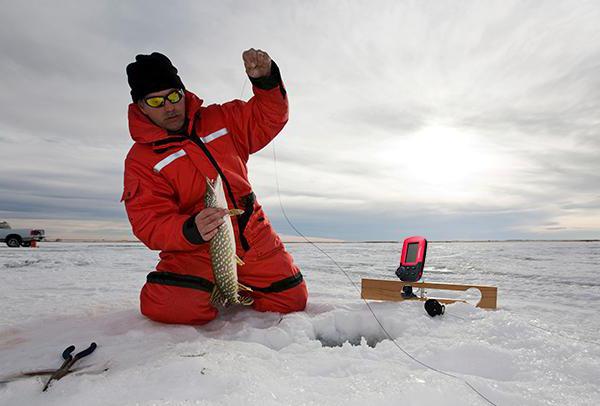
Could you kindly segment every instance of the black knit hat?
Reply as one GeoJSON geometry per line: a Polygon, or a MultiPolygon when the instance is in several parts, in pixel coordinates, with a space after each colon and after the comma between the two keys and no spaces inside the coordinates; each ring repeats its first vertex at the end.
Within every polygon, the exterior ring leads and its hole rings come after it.
{"type": "Polygon", "coordinates": [[[136,61],[128,65],[126,69],[129,85],[131,88],[131,95],[134,102],[136,102],[148,94],[154,92],[164,90],[171,88],[186,89],[177,73],[179,71],[174,67],[169,59],[164,55],[154,51],[151,55],[145,55],[141,54],[136,56],[136,61]]]}

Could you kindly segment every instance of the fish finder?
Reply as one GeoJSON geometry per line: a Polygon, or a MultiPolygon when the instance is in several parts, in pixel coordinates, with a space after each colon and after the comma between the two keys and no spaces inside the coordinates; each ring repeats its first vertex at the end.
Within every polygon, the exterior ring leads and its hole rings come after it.
{"type": "MultiPolygon", "coordinates": [[[[401,281],[410,282],[416,282],[421,279],[424,267],[427,247],[427,241],[424,237],[414,236],[405,239],[403,243],[402,253],[400,259],[400,264],[396,271],[396,275],[400,278],[401,281]]],[[[411,286],[404,286],[402,295],[406,298],[414,297],[411,286]]]]}

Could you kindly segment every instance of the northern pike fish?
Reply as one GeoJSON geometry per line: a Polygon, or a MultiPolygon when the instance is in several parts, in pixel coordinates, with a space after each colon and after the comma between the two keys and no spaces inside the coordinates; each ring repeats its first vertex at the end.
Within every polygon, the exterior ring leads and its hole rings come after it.
{"type": "MultiPolygon", "coordinates": [[[[231,209],[228,216],[224,218],[225,222],[218,229],[217,233],[210,241],[210,255],[215,285],[210,299],[213,304],[219,304],[225,306],[236,304],[249,305],[253,303],[253,299],[248,296],[240,296],[239,291],[251,291],[251,289],[239,283],[237,276],[237,264],[243,265],[243,262],[236,256],[236,245],[234,232],[230,216],[242,214],[243,210],[235,209],[231,209]]],[[[208,208],[228,208],[222,181],[219,175],[214,182],[207,178],[207,185],[205,197],[205,206],[208,208]]]]}

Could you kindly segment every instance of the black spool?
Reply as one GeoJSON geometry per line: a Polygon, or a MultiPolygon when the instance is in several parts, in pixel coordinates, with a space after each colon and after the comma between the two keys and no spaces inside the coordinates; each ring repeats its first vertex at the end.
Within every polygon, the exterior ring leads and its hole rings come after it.
{"type": "Polygon", "coordinates": [[[428,299],[425,303],[424,305],[425,309],[430,316],[433,317],[443,314],[445,310],[445,306],[439,303],[437,300],[433,299],[428,299]]]}

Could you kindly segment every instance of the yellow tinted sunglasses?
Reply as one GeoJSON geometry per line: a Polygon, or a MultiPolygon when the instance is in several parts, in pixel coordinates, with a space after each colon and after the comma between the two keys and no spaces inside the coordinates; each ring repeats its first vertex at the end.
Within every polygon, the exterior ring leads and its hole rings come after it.
{"type": "Polygon", "coordinates": [[[144,102],[150,107],[155,108],[163,107],[167,99],[172,105],[177,103],[182,99],[184,94],[182,90],[178,89],[179,90],[174,90],[165,96],[155,96],[149,97],[144,99],[144,102]]]}

